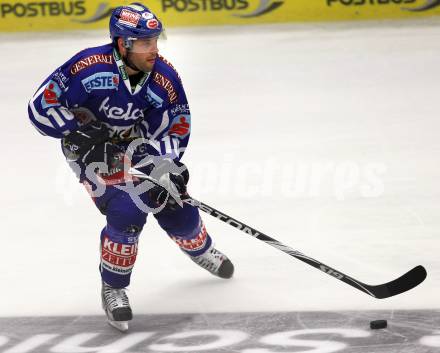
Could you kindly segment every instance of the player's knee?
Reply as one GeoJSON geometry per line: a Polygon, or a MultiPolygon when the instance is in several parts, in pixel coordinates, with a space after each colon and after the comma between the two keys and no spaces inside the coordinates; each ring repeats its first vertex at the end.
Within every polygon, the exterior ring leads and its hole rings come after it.
{"type": "Polygon", "coordinates": [[[183,208],[179,208],[174,211],[170,211],[162,212],[156,215],[155,216],[158,221],[160,226],[170,235],[177,236],[182,238],[186,238],[190,239],[200,232],[201,226],[201,220],[198,209],[195,207],[185,204],[183,208]]]}
{"type": "Polygon", "coordinates": [[[121,196],[111,202],[111,203],[107,209],[106,215],[107,217],[107,223],[111,225],[114,228],[122,232],[126,232],[130,233],[135,231],[140,232],[144,226],[146,222],[147,214],[142,211],[133,201],[130,197],[126,197],[126,195],[121,195],[121,196]]]}
{"type": "Polygon", "coordinates": [[[169,232],[172,234],[181,238],[186,239],[192,239],[200,233],[203,225],[199,215],[196,216],[198,217],[189,217],[186,221],[175,227],[174,228],[172,232],[169,232]]]}

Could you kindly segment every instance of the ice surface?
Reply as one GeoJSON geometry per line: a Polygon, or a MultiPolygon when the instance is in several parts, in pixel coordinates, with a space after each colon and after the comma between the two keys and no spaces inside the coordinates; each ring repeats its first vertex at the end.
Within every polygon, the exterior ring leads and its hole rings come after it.
{"type": "MultiPolygon", "coordinates": [[[[136,314],[341,310],[438,309],[440,271],[438,252],[440,248],[438,206],[440,191],[438,88],[440,73],[440,27],[434,23],[410,27],[386,23],[372,26],[297,26],[289,25],[170,30],[163,53],[177,68],[183,80],[193,115],[192,139],[184,160],[191,172],[190,190],[194,196],[295,248],[369,284],[385,283],[421,263],[428,269],[428,278],[422,285],[405,294],[382,301],[376,300],[206,215],[204,220],[219,249],[227,253],[236,265],[236,277],[230,281],[222,281],[195,267],[164,234],[151,216],[140,240],[140,250],[129,293],[136,314]]],[[[57,141],[38,134],[27,119],[27,102],[43,79],[59,65],[83,48],[107,42],[106,32],[80,32],[71,34],[5,35],[0,38],[1,111],[3,164],[0,191],[2,201],[0,275],[1,289],[0,316],[102,315],[99,294],[98,252],[99,234],[105,221],[65,164],[57,141]]]]}
{"type": "Polygon", "coordinates": [[[322,312],[315,311],[292,313],[218,313],[137,315],[130,325],[129,332],[123,334],[103,322],[102,317],[96,316],[68,317],[36,317],[0,318],[0,327],[5,327],[1,333],[9,335],[7,341],[0,335],[0,348],[3,353],[31,352],[36,353],[54,352],[63,353],[74,353],[93,352],[100,353],[145,352],[264,353],[288,352],[303,353],[436,353],[440,344],[440,332],[432,333],[429,328],[439,325],[438,311],[424,311],[322,312]],[[370,330],[368,321],[376,318],[388,319],[388,328],[379,330],[370,330]]]}

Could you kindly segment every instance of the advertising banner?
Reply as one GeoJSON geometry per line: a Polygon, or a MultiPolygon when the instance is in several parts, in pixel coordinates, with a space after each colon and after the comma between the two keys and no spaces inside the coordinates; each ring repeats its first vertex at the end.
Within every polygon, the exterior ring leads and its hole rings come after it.
{"type": "MultiPolygon", "coordinates": [[[[240,25],[266,23],[352,20],[417,18],[440,15],[440,0],[150,0],[142,2],[154,11],[167,27],[176,26],[211,25],[234,24],[240,25]]],[[[99,0],[64,0],[42,1],[18,0],[1,0],[0,5],[0,31],[55,31],[75,29],[86,29],[105,28],[108,24],[108,17],[114,7],[119,5],[132,3],[131,1],[99,0]]]]}

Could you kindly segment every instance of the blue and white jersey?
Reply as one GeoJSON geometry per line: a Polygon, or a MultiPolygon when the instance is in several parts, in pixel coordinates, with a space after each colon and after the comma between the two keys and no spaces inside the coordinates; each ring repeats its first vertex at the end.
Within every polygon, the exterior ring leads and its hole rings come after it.
{"type": "Polygon", "coordinates": [[[187,99],[178,73],[166,59],[158,55],[152,72],[145,74],[136,86],[132,88],[122,60],[111,44],[101,46],[86,49],[77,54],[56,70],[44,81],[30,101],[28,109],[31,122],[41,134],[57,138],[61,138],[92,120],[102,121],[111,131],[112,141],[125,147],[134,139],[141,137],[147,139],[150,143],[141,145],[135,152],[135,156],[141,157],[146,154],[167,156],[173,158],[181,158],[189,140],[191,117],[187,99]]]}

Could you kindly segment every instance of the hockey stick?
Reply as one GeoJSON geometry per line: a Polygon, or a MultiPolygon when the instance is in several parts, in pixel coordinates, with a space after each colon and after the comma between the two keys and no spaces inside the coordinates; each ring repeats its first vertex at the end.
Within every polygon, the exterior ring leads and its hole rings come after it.
{"type": "MultiPolygon", "coordinates": [[[[204,212],[238,229],[247,234],[252,236],[281,251],[316,268],[333,277],[377,299],[382,299],[394,296],[405,292],[415,287],[424,281],[427,275],[425,268],[420,265],[415,267],[395,280],[383,284],[375,285],[368,285],[345,274],[323,263],[287,246],[259,231],[199,201],[189,196],[185,196],[180,199],[184,203],[197,207],[204,212]]],[[[148,180],[166,189],[166,188],[157,181],[134,168],[130,168],[129,174],[144,179],[148,180]]]]}

